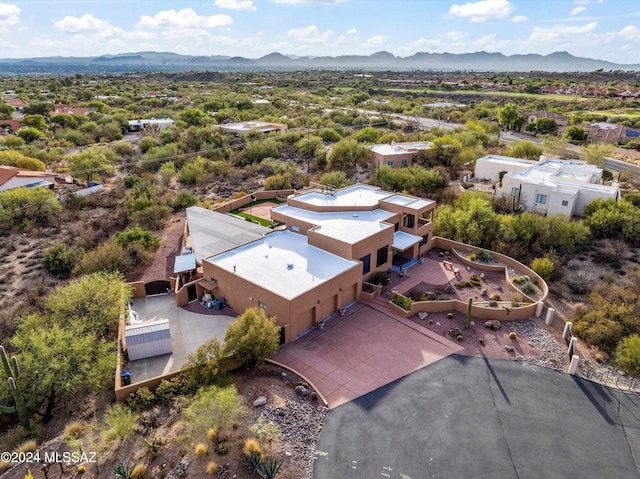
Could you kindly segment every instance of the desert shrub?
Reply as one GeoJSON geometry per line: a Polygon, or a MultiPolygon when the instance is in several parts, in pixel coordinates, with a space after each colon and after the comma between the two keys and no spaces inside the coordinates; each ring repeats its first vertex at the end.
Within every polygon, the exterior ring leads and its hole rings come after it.
{"type": "Polygon", "coordinates": [[[498,302],[494,300],[490,300],[488,304],[491,307],[496,307],[498,306],[498,302]]]}
{"type": "Polygon", "coordinates": [[[472,255],[473,255],[473,257],[472,261],[476,261],[484,263],[489,263],[492,259],[491,253],[489,251],[482,249],[478,249],[480,250],[475,250],[470,256],[470,260],[472,255]]]}
{"type": "Polygon", "coordinates": [[[76,261],[80,253],[78,249],[73,248],[64,243],[58,243],[48,248],[43,257],[43,266],[50,274],[65,277],[69,275],[73,269],[76,261]]]}
{"type": "Polygon", "coordinates": [[[257,453],[258,455],[262,455],[262,449],[258,441],[252,438],[250,438],[245,440],[243,450],[243,454],[248,455],[252,453],[257,453]]]}
{"type": "Polygon", "coordinates": [[[208,451],[208,447],[207,445],[203,443],[198,443],[200,444],[197,444],[194,450],[194,452],[197,456],[201,456],[205,455],[208,451]]]}
{"type": "Polygon", "coordinates": [[[112,241],[103,243],[93,250],[88,251],[81,255],[76,262],[72,271],[72,276],[77,276],[100,272],[114,272],[127,273],[131,266],[131,259],[122,246],[112,241]]]}
{"type": "Polygon", "coordinates": [[[447,313],[447,318],[449,319],[453,319],[454,316],[452,312],[448,312],[450,313],[447,313]]]}
{"type": "Polygon", "coordinates": [[[175,210],[181,209],[185,209],[198,203],[198,199],[191,191],[187,190],[181,190],[177,195],[173,203],[173,206],[175,210]]]}
{"type": "Polygon", "coordinates": [[[500,301],[501,299],[501,295],[498,293],[492,293],[490,296],[490,300],[495,301],[500,301]]]}
{"type": "Polygon", "coordinates": [[[35,440],[31,439],[22,443],[15,448],[15,452],[21,453],[34,452],[37,450],[37,443],[35,440]]]}
{"type": "Polygon", "coordinates": [[[210,441],[215,442],[217,442],[217,439],[218,435],[216,430],[214,429],[209,429],[207,432],[207,437],[210,441]]]}
{"type": "Polygon", "coordinates": [[[464,338],[463,335],[460,334],[456,336],[457,341],[461,342],[461,340],[462,342],[464,338]]]}
{"type": "Polygon", "coordinates": [[[640,335],[636,334],[633,334],[622,339],[616,349],[616,366],[631,372],[640,372],[640,335]]]}
{"type": "Polygon", "coordinates": [[[118,232],[115,237],[114,241],[122,247],[126,247],[135,242],[143,246],[144,250],[152,251],[156,250],[160,245],[161,243],[160,239],[149,231],[143,229],[138,226],[128,228],[122,232],[118,232]]]}
{"type": "Polygon", "coordinates": [[[216,446],[216,453],[220,455],[225,455],[229,453],[229,446],[224,442],[220,443],[216,446]]]}
{"type": "Polygon", "coordinates": [[[267,457],[262,460],[259,465],[257,471],[260,476],[264,479],[271,479],[275,478],[281,467],[281,465],[275,458],[271,457],[267,457]]]}
{"type": "Polygon", "coordinates": [[[143,478],[146,471],[146,470],[145,466],[141,464],[137,464],[133,469],[131,475],[132,479],[141,479],[143,478]]]}
{"type": "Polygon", "coordinates": [[[184,389],[184,383],[181,376],[175,376],[169,379],[163,379],[155,390],[156,399],[159,404],[166,405],[170,403],[175,397],[181,395],[184,389]]]}
{"type": "Polygon", "coordinates": [[[143,438],[143,444],[146,450],[147,455],[152,459],[156,457],[159,453],[160,449],[168,443],[168,440],[157,437],[156,433],[154,432],[149,439],[143,438]]]}
{"type": "Polygon", "coordinates": [[[470,279],[469,281],[472,286],[480,286],[481,284],[481,279],[478,275],[474,274],[470,277],[470,279]]]}
{"type": "Polygon", "coordinates": [[[216,462],[212,461],[207,464],[207,466],[206,470],[207,474],[212,476],[217,475],[217,474],[219,470],[219,466],[216,462]]]}
{"type": "Polygon", "coordinates": [[[102,432],[102,438],[107,442],[111,442],[117,439],[124,441],[133,434],[136,423],[138,419],[138,415],[131,410],[120,404],[115,404],[107,407],[104,417],[104,428],[102,432]]]}
{"type": "Polygon", "coordinates": [[[268,317],[264,309],[257,307],[246,310],[229,325],[224,339],[225,345],[225,354],[239,361],[246,366],[252,367],[263,363],[265,359],[275,352],[279,346],[279,339],[280,329],[274,318],[268,317]]]}
{"type": "Polygon", "coordinates": [[[156,231],[162,229],[173,211],[169,206],[161,204],[155,204],[133,212],[130,216],[131,221],[145,229],[156,230],[156,231]]]}
{"type": "Polygon", "coordinates": [[[241,460],[247,467],[251,471],[257,471],[259,466],[262,459],[262,455],[261,451],[252,451],[248,452],[245,452],[241,460]]]}
{"type": "Polygon", "coordinates": [[[532,294],[535,292],[535,288],[533,284],[529,281],[522,283],[520,286],[521,291],[525,294],[532,294]]]}
{"type": "Polygon", "coordinates": [[[400,307],[405,310],[409,311],[412,303],[412,299],[407,297],[397,294],[393,296],[392,303],[400,307]]]}
{"type": "Polygon", "coordinates": [[[195,391],[200,387],[218,383],[221,381],[224,371],[223,365],[226,357],[222,343],[217,338],[213,338],[199,346],[195,353],[189,354],[187,363],[182,368],[182,391],[195,391]]]}
{"type": "Polygon", "coordinates": [[[372,282],[377,285],[385,286],[389,284],[390,282],[389,276],[387,272],[383,271],[379,271],[374,274],[372,282]]]}
{"type": "Polygon", "coordinates": [[[189,185],[193,185],[203,180],[205,176],[205,159],[199,156],[188,161],[179,171],[177,176],[178,182],[189,185]]]}
{"type": "Polygon", "coordinates": [[[515,292],[511,294],[510,299],[511,302],[513,307],[519,307],[525,300],[525,299],[522,293],[519,292],[515,292]]]}
{"type": "Polygon", "coordinates": [[[407,292],[407,296],[413,300],[414,301],[427,301],[430,299],[429,296],[426,291],[421,290],[417,288],[413,288],[407,292]]]}
{"type": "Polygon", "coordinates": [[[132,410],[137,411],[141,411],[149,409],[155,404],[156,399],[154,393],[150,391],[148,387],[141,387],[134,392],[130,394],[127,399],[127,403],[132,410]]]}
{"type": "Polygon", "coordinates": [[[592,289],[594,285],[594,281],[586,272],[582,271],[578,271],[578,272],[570,274],[565,275],[562,279],[562,283],[566,285],[571,293],[579,295],[584,295],[589,293],[592,289]]]}
{"type": "Polygon", "coordinates": [[[80,438],[84,433],[86,429],[86,424],[80,421],[73,421],[65,426],[63,436],[66,441],[74,441],[80,438]]]}
{"type": "Polygon", "coordinates": [[[551,259],[544,257],[540,258],[535,258],[531,264],[532,270],[545,280],[548,280],[554,270],[555,266],[554,262],[551,259]]]}

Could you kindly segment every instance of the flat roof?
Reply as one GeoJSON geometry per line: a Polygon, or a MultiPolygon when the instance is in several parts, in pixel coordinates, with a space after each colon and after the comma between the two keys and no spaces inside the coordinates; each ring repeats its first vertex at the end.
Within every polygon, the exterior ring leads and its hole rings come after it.
{"type": "Polygon", "coordinates": [[[191,253],[180,255],[175,257],[174,268],[174,273],[178,273],[182,272],[191,271],[196,269],[196,255],[191,253]]]}
{"type": "Polygon", "coordinates": [[[492,163],[505,164],[509,165],[526,166],[537,165],[539,161],[533,160],[529,160],[510,157],[498,155],[487,155],[479,159],[475,162],[482,161],[492,163]]]}
{"type": "Polygon", "coordinates": [[[287,231],[274,231],[263,238],[245,245],[207,259],[211,263],[276,294],[290,300],[332,279],[360,263],[345,259],[316,247],[309,245],[305,236],[287,231]]]}
{"type": "Polygon", "coordinates": [[[402,143],[384,144],[369,145],[367,148],[377,153],[385,156],[398,155],[415,152],[417,151],[431,148],[432,144],[431,142],[406,142],[402,143]]]}
{"type": "Polygon", "coordinates": [[[262,237],[273,230],[231,215],[216,212],[197,206],[193,206],[186,209],[189,232],[194,253],[199,262],[204,258],[209,257],[255,240],[262,237]]]}
{"type": "Polygon", "coordinates": [[[326,206],[377,206],[380,200],[392,195],[392,193],[381,190],[375,187],[364,185],[354,185],[343,189],[338,190],[331,194],[317,191],[299,195],[294,198],[297,201],[303,202],[311,205],[326,206]]]}
{"type": "Polygon", "coordinates": [[[423,239],[422,237],[399,231],[393,233],[394,234],[392,247],[398,250],[402,251],[410,247],[419,242],[423,239]]]}
{"type": "Polygon", "coordinates": [[[338,239],[349,244],[353,244],[393,225],[381,223],[394,216],[393,212],[380,209],[376,209],[372,211],[332,212],[318,212],[302,209],[284,204],[273,208],[273,210],[286,216],[304,221],[320,227],[314,230],[319,234],[338,239]]]}
{"type": "Polygon", "coordinates": [[[261,131],[266,131],[277,130],[281,127],[286,127],[286,124],[281,124],[269,122],[251,121],[244,122],[232,123],[220,125],[221,129],[240,132],[261,131]]]}
{"type": "Polygon", "coordinates": [[[431,205],[435,203],[434,201],[421,198],[417,198],[399,194],[390,197],[383,200],[385,202],[399,205],[413,209],[418,210],[431,205]]]}

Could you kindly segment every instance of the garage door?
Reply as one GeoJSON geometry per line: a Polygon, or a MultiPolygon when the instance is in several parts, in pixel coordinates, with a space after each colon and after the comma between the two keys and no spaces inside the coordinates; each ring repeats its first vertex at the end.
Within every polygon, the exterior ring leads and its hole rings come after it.
{"type": "Polygon", "coordinates": [[[318,321],[326,318],[337,311],[337,295],[321,300],[321,302],[316,307],[316,318],[318,321]]]}
{"type": "Polygon", "coordinates": [[[297,316],[296,320],[293,326],[293,338],[297,337],[301,333],[314,326],[314,312],[313,308],[312,308],[297,316]]]}

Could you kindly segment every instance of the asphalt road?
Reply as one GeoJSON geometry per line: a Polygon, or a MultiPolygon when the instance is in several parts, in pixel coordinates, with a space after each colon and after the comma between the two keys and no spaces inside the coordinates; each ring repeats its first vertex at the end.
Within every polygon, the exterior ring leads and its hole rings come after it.
{"type": "Polygon", "coordinates": [[[571,478],[582,479],[640,479],[640,394],[609,389],[582,379],[520,362],[453,355],[351,402],[330,411],[318,443],[318,455],[314,467],[314,479],[369,479],[373,478],[414,479],[438,478],[511,479],[571,478]]]}

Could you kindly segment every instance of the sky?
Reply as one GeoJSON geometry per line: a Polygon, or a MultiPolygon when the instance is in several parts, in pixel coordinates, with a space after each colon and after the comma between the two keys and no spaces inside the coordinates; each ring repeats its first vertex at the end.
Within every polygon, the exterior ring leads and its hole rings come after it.
{"type": "Polygon", "coordinates": [[[0,58],[23,58],[53,56],[90,56],[148,51],[163,51],[194,55],[220,55],[258,58],[273,52],[294,56],[368,55],[383,50],[404,58],[419,52],[443,53],[500,52],[506,55],[536,53],[544,55],[564,50],[573,55],[627,64],[640,62],[640,1],[636,0],[265,0],[166,1],[162,0],[0,0],[0,58]]]}

